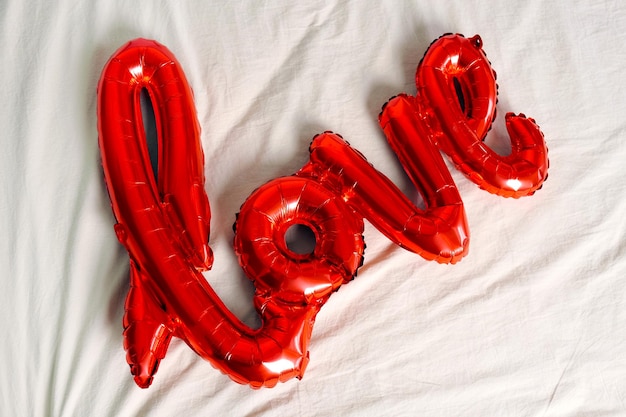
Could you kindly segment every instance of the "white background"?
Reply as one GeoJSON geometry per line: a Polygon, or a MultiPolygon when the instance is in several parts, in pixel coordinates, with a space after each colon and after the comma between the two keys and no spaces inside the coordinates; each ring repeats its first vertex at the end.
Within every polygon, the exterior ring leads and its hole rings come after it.
{"type": "Polygon", "coordinates": [[[0,315],[0,414],[8,416],[266,416],[626,416],[626,78],[626,6],[617,1],[521,2],[453,1],[321,1],[293,2],[5,0],[0,4],[0,315]],[[268,180],[293,173],[308,160],[307,146],[314,134],[327,130],[337,131],[412,198],[415,193],[377,126],[377,113],[388,98],[400,92],[414,93],[413,74],[429,43],[446,32],[479,33],[500,81],[499,119],[487,142],[501,153],[508,151],[502,117],[509,110],[534,117],[546,136],[551,164],[549,180],[534,196],[517,200],[499,198],[482,191],[453,170],[468,216],[472,239],[469,256],[456,265],[437,265],[396,247],[368,224],[365,231],[366,259],[357,279],[336,292],[318,315],[310,347],[311,360],[304,378],[257,391],[232,382],[176,339],[149,390],[134,386],[122,345],[123,304],[128,284],[128,256],[116,240],[97,147],[96,85],[104,63],[119,46],[136,37],[153,38],[166,45],[178,58],[194,91],[206,161],[207,191],[213,208],[211,244],[217,258],[206,278],[236,315],[250,325],[257,321],[251,301],[253,289],[238,264],[232,248],[234,214],[252,190],[268,180]]]}

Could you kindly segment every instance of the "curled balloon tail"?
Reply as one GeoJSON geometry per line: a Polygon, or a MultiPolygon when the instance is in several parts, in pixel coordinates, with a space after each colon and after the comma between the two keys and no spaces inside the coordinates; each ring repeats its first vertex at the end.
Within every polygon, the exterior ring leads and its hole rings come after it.
{"type": "Polygon", "coordinates": [[[523,116],[506,115],[507,129],[511,137],[512,153],[503,157],[490,149],[483,141],[495,118],[497,95],[496,75],[482,48],[483,44],[479,37],[466,38],[460,35],[445,35],[434,42],[424,56],[416,71],[417,101],[418,111],[432,130],[431,139],[439,148],[447,154],[459,170],[483,189],[498,195],[516,198],[533,194],[546,179],[548,166],[547,151],[543,135],[534,121],[523,116]]]}

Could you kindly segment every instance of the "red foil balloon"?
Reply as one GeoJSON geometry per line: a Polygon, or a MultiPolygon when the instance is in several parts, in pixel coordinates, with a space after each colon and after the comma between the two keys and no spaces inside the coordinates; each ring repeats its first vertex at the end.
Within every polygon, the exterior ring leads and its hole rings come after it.
{"type": "MultiPolygon", "coordinates": [[[[210,209],[204,189],[203,155],[199,139],[199,127],[190,89],[179,64],[171,52],[156,42],[138,38],[121,47],[105,66],[98,87],[98,119],[99,141],[105,177],[117,223],[115,229],[120,241],[130,254],[131,286],[126,302],[124,340],[128,362],[137,384],[142,387],[149,386],[173,335],[181,338],[196,352],[234,380],[255,387],[275,385],[279,381],[301,376],[308,361],[307,348],[315,316],[329,292],[322,287],[329,281],[336,288],[337,275],[350,275],[349,271],[329,265],[323,277],[319,268],[303,271],[304,277],[286,285],[265,274],[254,278],[258,286],[255,303],[264,324],[257,330],[245,326],[229,311],[209,285],[200,271],[210,268],[213,259],[208,244],[210,209]],[[153,101],[158,137],[158,181],[153,174],[141,118],[140,94],[145,88],[153,101]],[[291,294],[299,291],[311,302],[294,303],[291,294]]],[[[351,226],[355,235],[353,262],[354,270],[360,263],[363,244],[360,235],[362,224],[356,219],[341,227],[346,236],[351,226]]],[[[321,206],[320,195],[313,195],[307,202],[321,206]]],[[[343,265],[345,250],[334,257],[336,263],[343,265]]],[[[330,202],[325,209],[331,213],[335,208],[330,202]]],[[[284,277],[287,271],[273,271],[284,277]]]]}
{"type": "Polygon", "coordinates": [[[98,88],[98,132],[104,172],[116,220],[115,232],[130,254],[131,286],[126,303],[124,339],[128,363],[139,387],[149,386],[173,335],[184,340],[193,350],[236,381],[256,388],[302,376],[308,362],[308,346],[316,314],[334,291],[354,277],[363,261],[363,218],[369,221],[393,242],[428,259],[453,264],[468,253],[469,232],[461,198],[438,149],[444,150],[468,177],[490,192],[516,197],[533,193],[546,177],[547,159],[543,136],[532,120],[519,116],[506,117],[513,143],[513,154],[501,158],[481,143],[495,115],[495,75],[481,50],[480,38],[466,39],[458,35],[443,36],[430,47],[418,69],[418,96],[399,95],[385,104],[379,119],[390,145],[425,201],[425,209],[417,208],[401,191],[338,135],[327,132],[312,139],[309,161],[296,174],[271,181],[255,190],[242,206],[235,225],[234,247],[243,269],[255,285],[254,304],[262,319],[261,328],[254,330],[241,323],[223,304],[200,272],[211,268],[212,255],[208,245],[210,209],[204,189],[203,156],[191,90],[180,67],[171,52],[157,42],[139,39],[122,46],[105,65],[98,88]],[[152,166],[141,117],[140,94],[146,90],[154,106],[158,154],[156,167],[152,166]],[[303,252],[294,251],[287,242],[288,231],[294,226],[307,228],[316,240],[313,249],[303,252]]]}
{"type": "Polygon", "coordinates": [[[533,119],[510,113],[506,114],[506,126],[510,136],[512,151],[507,157],[499,155],[482,143],[495,117],[497,97],[496,75],[482,48],[482,39],[477,35],[471,38],[450,34],[443,36],[431,44],[417,69],[416,75],[417,97],[415,101],[417,111],[432,133],[431,140],[448,155],[459,170],[483,189],[498,195],[515,198],[533,194],[547,178],[548,163],[547,150],[542,133],[533,119]]]}
{"type": "MultiPolygon", "coordinates": [[[[419,209],[385,176],[374,168],[358,151],[354,149],[338,135],[327,133],[315,137],[310,147],[311,157],[310,163],[304,166],[297,175],[309,177],[324,184],[328,188],[334,190],[355,212],[364,217],[391,240],[402,247],[419,254],[426,259],[446,263],[455,263],[468,252],[469,233],[464,208],[456,187],[439,153],[423,146],[423,142],[404,143],[391,136],[390,141],[408,175],[424,198],[426,210],[419,209]]],[[[412,123],[409,127],[420,128],[412,123]]]]}

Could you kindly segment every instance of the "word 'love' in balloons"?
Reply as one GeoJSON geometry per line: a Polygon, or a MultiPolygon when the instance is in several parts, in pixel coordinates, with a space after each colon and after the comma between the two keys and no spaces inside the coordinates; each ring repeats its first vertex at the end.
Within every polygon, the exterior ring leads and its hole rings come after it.
{"type": "Polygon", "coordinates": [[[235,223],[234,247],[242,268],[255,284],[254,306],[263,320],[259,329],[251,329],[235,317],[222,302],[201,273],[212,267],[213,257],[209,244],[210,206],[204,187],[204,163],[198,122],[190,88],[179,63],[169,49],[154,41],[136,39],[119,48],[105,66],[98,87],[98,132],[104,174],[116,221],[115,232],[130,255],[130,289],[125,304],[124,343],[131,371],[138,386],[149,387],[173,336],[183,339],[194,351],[234,380],[256,388],[302,376],[309,360],[308,345],[317,313],[335,290],[355,277],[364,257],[364,218],[399,246],[439,263],[455,263],[468,253],[469,231],[461,197],[439,151],[446,153],[460,171],[484,190],[513,198],[533,194],[547,177],[548,161],[543,135],[532,119],[507,113],[506,120],[512,148],[511,155],[501,157],[482,143],[495,117],[497,87],[494,72],[482,49],[480,37],[466,38],[460,35],[444,35],[432,44],[416,70],[417,95],[400,94],[385,104],[379,118],[380,126],[407,173],[424,200],[425,209],[418,208],[394,184],[337,134],[326,132],[315,137],[310,146],[310,160],[293,175],[272,180],[256,189],[242,206],[235,223]],[[149,149],[142,121],[141,94],[148,94],[153,105],[157,135],[156,154],[149,149]],[[285,237],[293,227],[303,228],[311,234],[316,244],[308,251],[293,251],[285,237]]]}

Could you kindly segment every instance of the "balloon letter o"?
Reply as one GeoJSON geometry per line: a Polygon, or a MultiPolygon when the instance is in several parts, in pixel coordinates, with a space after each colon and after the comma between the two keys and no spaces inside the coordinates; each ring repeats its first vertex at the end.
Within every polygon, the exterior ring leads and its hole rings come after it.
{"type": "Polygon", "coordinates": [[[333,291],[353,278],[362,262],[364,247],[363,236],[363,221],[338,195],[319,183],[307,178],[290,176],[273,180],[258,188],[243,204],[235,225],[236,232],[234,245],[242,267],[255,284],[259,297],[270,295],[286,302],[310,304],[313,300],[324,302],[333,291]],[[310,229],[315,237],[315,248],[309,253],[297,253],[290,249],[286,243],[285,234],[292,225],[302,225],[310,229]]]}

